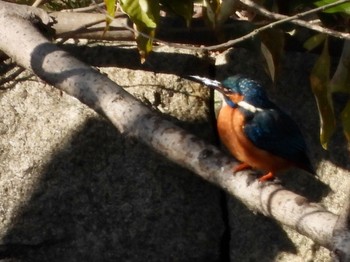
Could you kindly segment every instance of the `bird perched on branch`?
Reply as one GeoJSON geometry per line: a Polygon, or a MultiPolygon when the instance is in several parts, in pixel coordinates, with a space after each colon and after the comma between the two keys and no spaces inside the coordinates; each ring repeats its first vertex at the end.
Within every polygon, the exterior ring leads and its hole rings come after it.
{"type": "Polygon", "coordinates": [[[237,75],[220,82],[197,76],[190,76],[190,79],[203,84],[220,92],[223,96],[223,105],[219,112],[217,120],[217,125],[219,136],[222,142],[233,155],[242,163],[233,169],[236,172],[250,168],[262,170],[266,173],[258,180],[263,181],[273,179],[278,171],[284,170],[294,166],[303,169],[311,174],[315,174],[309,159],[306,154],[307,148],[303,137],[296,123],[285,113],[269,100],[262,86],[256,81],[237,75]]]}

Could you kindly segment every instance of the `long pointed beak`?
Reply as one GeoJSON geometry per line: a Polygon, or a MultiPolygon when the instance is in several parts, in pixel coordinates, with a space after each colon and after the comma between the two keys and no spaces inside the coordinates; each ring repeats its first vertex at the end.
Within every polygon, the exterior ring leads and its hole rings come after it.
{"type": "Polygon", "coordinates": [[[227,94],[227,92],[220,82],[215,80],[212,80],[208,78],[192,75],[190,75],[185,78],[188,78],[190,80],[192,80],[198,83],[200,83],[208,87],[218,91],[219,92],[226,96],[227,94]]]}
{"type": "Polygon", "coordinates": [[[239,101],[238,103],[233,101],[230,97],[231,92],[220,83],[219,81],[213,80],[203,77],[192,75],[190,75],[186,77],[186,78],[202,84],[219,92],[223,95],[224,100],[227,104],[233,108],[237,107],[238,104],[239,106],[239,101]]]}

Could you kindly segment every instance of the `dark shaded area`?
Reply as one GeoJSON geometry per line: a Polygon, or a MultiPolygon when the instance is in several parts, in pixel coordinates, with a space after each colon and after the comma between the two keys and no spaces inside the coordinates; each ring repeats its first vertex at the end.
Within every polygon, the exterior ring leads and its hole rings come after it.
{"type": "Polygon", "coordinates": [[[228,202],[230,219],[231,233],[230,253],[231,261],[259,261],[264,262],[275,261],[277,255],[281,252],[288,252],[293,254],[297,254],[297,249],[284,230],[280,225],[271,219],[259,214],[255,214],[250,210],[246,209],[241,203],[230,198],[228,202]]]}
{"type": "Polygon", "coordinates": [[[202,18],[196,19],[192,19],[190,27],[187,27],[186,22],[184,19],[172,16],[170,17],[162,17],[156,31],[156,38],[165,41],[173,43],[183,43],[197,45],[214,45],[219,43],[218,38],[214,31],[209,29],[202,18]]]}
{"type": "MultiPolygon", "coordinates": [[[[192,19],[190,27],[187,27],[185,20],[181,18],[177,19],[174,17],[163,17],[160,21],[159,26],[156,32],[156,38],[171,43],[180,43],[189,45],[206,46],[210,46],[224,43],[232,39],[236,39],[242,37],[256,29],[258,27],[247,21],[232,19],[230,17],[220,29],[213,30],[202,18],[192,19]]],[[[254,47],[256,40],[249,39],[236,44],[235,47],[254,47]]]]}
{"type": "Polygon", "coordinates": [[[220,240],[223,229],[220,207],[220,191],[211,185],[168,161],[133,139],[126,139],[117,133],[114,127],[104,120],[94,119],[88,121],[65,146],[62,150],[55,155],[42,174],[36,191],[24,206],[20,208],[15,226],[8,231],[0,250],[0,258],[18,258],[22,261],[218,261],[220,240]]]}
{"type": "Polygon", "coordinates": [[[239,253],[242,260],[251,256],[250,250],[254,250],[254,257],[264,256],[271,259],[281,251],[295,252],[293,245],[279,225],[260,215],[255,215],[244,206],[228,196],[230,204],[235,206],[234,210],[221,209],[228,203],[223,201],[221,191],[187,171],[169,162],[164,158],[133,139],[122,137],[107,121],[99,119],[90,119],[62,149],[56,153],[41,175],[36,191],[19,210],[15,225],[10,228],[0,247],[0,259],[11,259],[11,261],[229,261],[239,253]],[[232,214],[242,220],[239,224],[230,224],[231,235],[222,237],[225,230],[225,222],[232,214]],[[273,244],[267,249],[261,244],[271,240],[273,244]],[[262,232],[268,228],[268,239],[262,232]],[[223,250],[231,252],[231,256],[227,253],[222,253],[223,250]],[[232,236],[232,230],[237,231],[232,236]]]}
{"type": "Polygon", "coordinates": [[[185,74],[203,74],[203,72],[208,72],[208,64],[210,61],[204,57],[200,58],[191,54],[176,53],[172,53],[157,51],[151,53],[144,64],[141,64],[139,54],[137,49],[134,45],[130,46],[123,44],[116,46],[103,46],[99,45],[93,46],[88,45],[76,47],[75,45],[67,44],[62,46],[62,48],[69,52],[80,60],[85,62],[90,65],[101,67],[114,67],[125,68],[133,70],[143,70],[158,73],[167,73],[181,76],[185,74]]]}
{"type": "MultiPolygon", "coordinates": [[[[207,46],[222,44],[230,40],[237,39],[246,35],[257,29],[264,24],[255,25],[247,21],[229,18],[221,28],[217,31],[213,30],[200,18],[192,19],[190,27],[187,27],[184,19],[173,17],[162,17],[156,32],[156,38],[171,43],[181,43],[189,45],[207,46]]],[[[285,42],[285,51],[290,52],[302,52],[318,54],[322,52],[323,45],[322,44],[316,47],[312,50],[306,50],[304,46],[305,42],[311,37],[315,35],[315,32],[307,28],[300,27],[290,23],[286,23],[274,28],[281,28],[283,32],[296,31],[291,35],[286,33],[284,34],[285,42]]],[[[258,53],[260,52],[260,42],[259,44],[260,35],[235,44],[234,48],[245,48],[258,53]]],[[[331,36],[328,40],[330,56],[339,57],[341,53],[343,45],[343,40],[331,36]]],[[[332,23],[328,25],[331,29],[337,22],[332,20],[332,23]]],[[[339,31],[346,31],[344,28],[339,31]]],[[[322,13],[318,15],[326,15],[322,13]]],[[[331,17],[335,17],[333,13],[331,17]]],[[[344,22],[339,23],[344,25],[344,22]]]]}

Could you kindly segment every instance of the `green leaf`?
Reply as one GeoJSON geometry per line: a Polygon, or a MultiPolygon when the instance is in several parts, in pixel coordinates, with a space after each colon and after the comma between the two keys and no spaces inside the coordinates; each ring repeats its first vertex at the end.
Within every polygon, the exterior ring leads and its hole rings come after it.
{"type": "Polygon", "coordinates": [[[139,52],[141,59],[141,63],[144,63],[147,57],[152,50],[153,44],[153,39],[155,34],[155,30],[153,29],[145,28],[141,26],[142,27],[138,27],[137,30],[142,32],[142,33],[147,35],[147,37],[143,35],[139,34],[137,35],[136,40],[139,51],[139,52]]]}
{"type": "Polygon", "coordinates": [[[175,0],[177,1],[171,0],[161,0],[161,3],[165,6],[171,9],[174,13],[183,17],[186,21],[187,27],[188,25],[189,28],[193,13],[193,0],[175,0]]]}
{"type": "MultiPolygon", "coordinates": [[[[331,81],[331,91],[333,92],[350,94],[350,40],[345,40],[341,56],[335,73],[331,81]]],[[[347,103],[340,116],[342,123],[344,133],[349,143],[350,143],[350,99],[347,103]]]]}
{"type": "Polygon", "coordinates": [[[217,29],[232,15],[236,6],[238,6],[239,2],[240,1],[234,0],[203,0],[204,14],[206,21],[212,28],[217,29]]]}
{"type": "Polygon", "coordinates": [[[349,143],[350,143],[350,100],[349,100],[346,105],[341,114],[341,119],[344,132],[345,135],[349,143]]]}
{"type": "Polygon", "coordinates": [[[328,142],[335,129],[335,120],[333,106],[331,98],[331,94],[329,86],[330,64],[330,58],[328,48],[328,40],[326,40],[324,45],[323,50],[320,56],[316,62],[310,76],[310,82],[312,90],[316,99],[317,104],[319,113],[320,121],[320,141],[323,148],[327,149],[328,142]]]}
{"type": "Polygon", "coordinates": [[[327,36],[328,35],[324,34],[320,33],[321,34],[317,34],[311,37],[304,43],[303,47],[309,51],[313,50],[315,48],[320,45],[326,40],[327,36]]]}
{"type": "Polygon", "coordinates": [[[109,24],[112,22],[115,15],[115,8],[116,0],[104,0],[104,2],[106,6],[107,15],[106,16],[106,25],[103,34],[109,30],[109,24]]]}
{"type": "Polygon", "coordinates": [[[267,70],[270,75],[270,76],[274,83],[275,79],[275,65],[272,53],[270,51],[262,41],[261,43],[261,52],[265,59],[267,66],[267,70]]]}
{"type": "Polygon", "coordinates": [[[261,52],[265,59],[267,66],[267,68],[272,80],[274,81],[280,70],[280,63],[284,48],[284,34],[282,30],[276,29],[271,29],[261,33],[260,35],[262,43],[261,44],[261,52]]]}
{"type": "Polygon", "coordinates": [[[235,8],[238,4],[238,1],[236,0],[222,0],[222,2],[220,6],[218,8],[216,12],[216,26],[219,26],[225,23],[226,20],[232,15],[235,8]]]}
{"type": "MultiPolygon", "coordinates": [[[[350,3],[344,3],[333,7],[325,9],[323,12],[328,13],[345,13],[349,15],[350,13],[350,3]]],[[[322,1],[317,1],[313,3],[317,6],[324,6],[324,5],[336,2],[338,0],[320,0],[322,1]]]]}
{"type": "Polygon", "coordinates": [[[140,53],[142,61],[145,59],[152,49],[152,45],[156,27],[159,20],[159,15],[160,9],[158,0],[120,0],[120,5],[123,10],[130,18],[136,26],[137,33],[136,34],[136,39],[140,53]]]}
{"type": "Polygon", "coordinates": [[[217,11],[220,5],[220,0],[203,0],[203,6],[205,11],[204,13],[206,21],[214,28],[216,27],[216,17],[217,11]]]}
{"type": "Polygon", "coordinates": [[[331,91],[333,92],[337,92],[346,93],[350,94],[350,42],[349,40],[345,40],[341,56],[335,73],[331,81],[331,91]]]}
{"type": "Polygon", "coordinates": [[[155,0],[120,0],[120,5],[123,10],[131,19],[137,26],[142,26],[147,28],[151,28],[155,29],[157,25],[157,23],[159,19],[159,1],[155,0]]]}

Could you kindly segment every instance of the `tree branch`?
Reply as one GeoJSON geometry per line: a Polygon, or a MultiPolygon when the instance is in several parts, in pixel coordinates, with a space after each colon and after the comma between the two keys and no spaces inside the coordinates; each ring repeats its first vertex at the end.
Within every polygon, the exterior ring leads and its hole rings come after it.
{"type": "Polygon", "coordinates": [[[31,70],[42,79],[59,89],[74,97],[109,119],[120,132],[138,139],[172,161],[192,171],[208,181],[217,185],[241,201],[249,208],[272,218],[283,224],[288,226],[307,236],[325,247],[332,248],[332,232],[338,217],[317,204],[311,203],[305,198],[287,190],[281,186],[267,183],[262,185],[256,180],[250,184],[251,178],[248,172],[242,172],[232,175],[232,167],[236,166],[238,162],[233,161],[218,150],[173,124],[164,120],[141,103],[120,87],[98,71],[79,61],[66,52],[61,50],[55,45],[51,43],[26,19],[18,16],[18,11],[23,7],[0,1],[0,49],[13,58],[22,66],[31,70]]]}
{"type": "Polygon", "coordinates": [[[233,46],[234,45],[241,42],[253,37],[262,32],[282,23],[291,22],[307,28],[332,35],[336,35],[338,37],[350,40],[350,34],[346,33],[342,33],[325,28],[314,25],[312,26],[308,23],[298,19],[307,15],[321,11],[326,9],[350,1],[348,0],[339,0],[335,2],[310,10],[297,14],[293,16],[286,16],[272,13],[261,7],[257,8],[258,5],[249,0],[239,0],[244,4],[253,8],[257,11],[264,15],[268,14],[271,18],[273,17],[281,20],[270,23],[255,30],[239,38],[228,41],[222,44],[206,47],[202,48],[209,51],[214,51],[223,50],[233,46]]]}
{"type": "Polygon", "coordinates": [[[127,16],[123,14],[118,15],[114,18],[109,27],[108,31],[104,33],[106,16],[102,14],[88,13],[57,12],[54,12],[49,15],[57,22],[53,26],[55,33],[54,37],[58,38],[93,39],[113,40],[126,41],[131,41],[135,39],[133,32],[130,32],[126,27],[130,22],[127,16]]]}
{"type": "MultiPolygon", "coordinates": [[[[309,12],[313,12],[312,13],[320,11],[330,7],[321,6],[323,7],[316,8],[303,13],[297,14],[294,17],[296,18],[292,20],[288,20],[288,22],[292,23],[296,25],[310,29],[318,32],[327,34],[338,38],[345,39],[350,39],[350,35],[347,33],[341,32],[320,26],[321,25],[314,24],[307,21],[301,20],[297,18],[310,14],[309,12]]],[[[285,19],[288,19],[292,17],[290,17],[276,13],[271,12],[264,8],[260,6],[254,2],[250,0],[240,0],[240,2],[247,6],[251,8],[259,14],[271,19],[278,20],[282,20],[286,21],[285,19]]],[[[338,5],[339,0],[338,2],[332,3],[332,5],[338,5]]]]}
{"type": "MultiPolygon", "coordinates": [[[[104,14],[94,13],[53,12],[49,14],[55,20],[55,24],[53,24],[54,33],[53,37],[58,38],[90,39],[110,40],[119,41],[135,41],[135,31],[132,27],[132,23],[126,15],[118,13],[109,26],[109,30],[104,33],[106,16],[104,14]]],[[[201,49],[190,44],[210,44],[217,43],[215,36],[211,29],[202,24],[196,19],[193,20],[194,27],[189,28],[170,25],[174,20],[169,21],[167,18],[162,18],[156,34],[161,36],[153,40],[169,46],[189,49],[198,51],[201,49]],[[168,41],[176,41],[184,44],[178,44],[168,41]],[[173,38],[175,34],[177,37],[173,38]]],[[[238,25],[235,24],[224,27],[228,30],[238,25]]],[[[149,37],[147,34],[145,37],[149,37]]]]}
{"type": "Polygon", "coordinates": [[[76,12],[74,13],[80,12],[84,12],[93,11],[97,9],[103,8],[105,5],[105,3],[98,3],[98,5],[95,1],[91,1],[94,3],[92,5],[85,7],[78,8],[72,9],[65,9],[60,11],[63,12],[76,12]]]}

